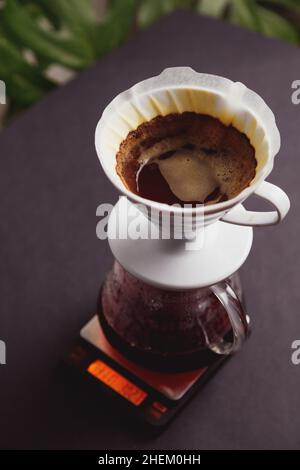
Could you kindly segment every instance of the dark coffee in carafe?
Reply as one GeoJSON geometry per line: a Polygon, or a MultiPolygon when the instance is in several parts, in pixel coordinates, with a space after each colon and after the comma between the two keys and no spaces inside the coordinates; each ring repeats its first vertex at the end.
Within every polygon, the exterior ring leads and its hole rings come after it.
{"type": "MultiPolygon", "coordinates": [[[[190,370],[200,367],[205,367],[217,360],[220,356],[214,352],[215,346],[225,341],[232,342],[232,329],[228,315],[224,307],[210,288],[203,288],[178,291],[157,288],[144,282],[127,272],[119,263],[115,262],[112,269],[108,274],[99,296],[98,311],[100,322],[108,340],[121,352],[130,359],[146,367],[156,370],[172,372],[190,370]]],[[[241,300],[242,295],[240,281],[238,275],[234,274],[227,280],[241,300]]],[[[241,306],[237,298],[237,306],[241,306]]]]}

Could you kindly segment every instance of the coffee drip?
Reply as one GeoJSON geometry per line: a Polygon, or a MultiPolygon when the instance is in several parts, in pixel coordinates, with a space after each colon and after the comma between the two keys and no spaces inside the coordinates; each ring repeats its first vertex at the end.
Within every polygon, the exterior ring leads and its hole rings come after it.
{"type": "Polygon", "coordinates": [[[182,206],[185,204],[190,204],[194,206],[200,203],[219,202],[227,200],[228,196],[222,192],[221,186],[214,173],[206,161],[206,155],[205,148],[202,152],[195,149],[192,144],[188,144],[182,148],[172,151],[167,152],[142,164],[137,173],[136,184],[136,191],[141,197],[168,204],[178,204],[182,206]]]}
{"type": "Polygon", "coordinates": [[[280,138],[273,113],[258,95],[241,84],[221,77],[198,73],[187,67],[176,67],[138,84],[116,97],[104,112],[96,131],[96,147],[100,161],[109,179],[126,198],[121,198],[112,212],[108,224],[109,244],[116,261],[106,280],[99,296],[98,315],[109,340],[127,356],[157,370],[163,365],[166,372],[194,367],[214,356],[228,355],[239,350],[248,334],[248,321],[235,274],[245,261],[251,249],[253,233],[252,226],[277,224],[282,221],[289,209],[289,199],[281,189],[265,181],[272,169],[274,158],[280,147],[280,138]],[[129,217],[140,215],[141,233],[148,233],[150,222],[140,206],[141,202],[153,216],[151,223],[160,227],[163,217],[168,215],[174,229],[182,229],[183,219],[191,230],[196,227],[195,239],[131,238],[129,231],[125,237],[115,238],[119,224],[127,230],[129,217]],[[241,204],[253,193],[269,201],[276,209],[268,212],[252,212],[245,209],[241,204]],[[170,205],[174,200],[180,203],[204,202],[206,206],[189,209],[170,205]]]}
{"type": "Polygon", "coordinates": [[[225,201],[234,196],[247,187],[255,175],[256,162],[254,149],[247,137],[232,126],[224,126],[219,120],[206,115],[184,112],[186,113],[161,116],[139,126],[135,131],[131,132],[121,144],[117,157],[117,171],[129,190],[144,198],[167,204],[208,204],[225,201]]]}

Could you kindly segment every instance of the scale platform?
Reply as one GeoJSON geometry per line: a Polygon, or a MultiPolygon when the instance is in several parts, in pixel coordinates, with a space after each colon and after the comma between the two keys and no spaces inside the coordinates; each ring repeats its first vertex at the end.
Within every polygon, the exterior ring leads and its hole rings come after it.
{"type": "Polygon", "coordinates": [[[80,331],[80,336],[65,358],[68,365],[73,367],[85,378],[89,378],[99,390],[99,394],[104,393],[108,394],[146,423],[156,427],[164,427],[169,423],[203,384],[210,378],[229,356],[220,356],[213,365],[186,372],[169,373],[153,371],[143,367],[126,358],[111,345],[105,336],[96,314],[80,331]]]}

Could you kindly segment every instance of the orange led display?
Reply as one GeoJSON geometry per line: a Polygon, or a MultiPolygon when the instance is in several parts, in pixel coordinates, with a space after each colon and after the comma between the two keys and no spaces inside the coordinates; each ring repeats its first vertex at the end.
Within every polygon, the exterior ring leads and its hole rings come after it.
{"type": "Polygon", "coordinates": [[[145,392],[130,381],[124,377],[114,370],[101,360],[97,359],[89,365],[87,371],[92,375],[101,381],[133,404],[137,406],[141,404],[145,399],[147,397],[147,393],[145,392]]]}

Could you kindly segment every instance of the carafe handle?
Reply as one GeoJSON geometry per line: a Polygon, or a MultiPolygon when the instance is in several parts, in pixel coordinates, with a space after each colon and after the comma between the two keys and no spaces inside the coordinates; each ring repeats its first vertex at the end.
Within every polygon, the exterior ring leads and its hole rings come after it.
{"type": "Polygon", "coordinates": [[[233,342],[228,342],[224,340],[220,343],[209,346],[213,351],[219,354],[229,355],[241,349],[243,343],[249,334],[249,317],[244,311],[243,307],[237,295],[231,286],[228,281],[222,281],[214,285],[210,286],[211,290],[221,303],[226,311],[232,328],[233,336],[233,342]]]}

